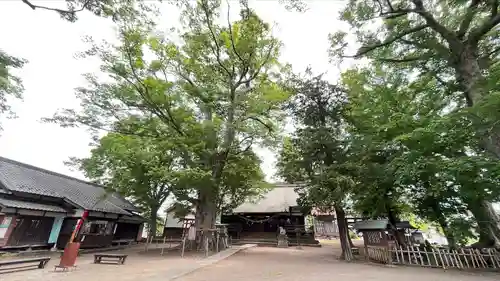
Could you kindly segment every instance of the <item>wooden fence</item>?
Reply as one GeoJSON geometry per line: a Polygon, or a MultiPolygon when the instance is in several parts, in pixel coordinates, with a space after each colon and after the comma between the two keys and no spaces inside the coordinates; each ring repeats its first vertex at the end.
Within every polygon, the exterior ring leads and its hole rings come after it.
{"type": "Polygon", "coordinates": [[[410,265],[426,267],[469,269],[489,269],[500,270],[500,252],[494,249],[482,249],[482,250],[466,248],[455,250],[433,248],[425,250],[417,247],[413,247],[399,248],[395,247],[391,248],[383,247],[368,246],[366,249],[366,255],[371,260],[383,263],[392,264],[410,265]]]}

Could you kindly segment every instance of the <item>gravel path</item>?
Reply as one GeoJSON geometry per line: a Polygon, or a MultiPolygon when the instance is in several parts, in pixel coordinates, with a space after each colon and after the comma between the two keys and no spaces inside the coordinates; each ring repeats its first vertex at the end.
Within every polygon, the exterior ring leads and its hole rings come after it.
{"type": "Polygon", "coordinates": [[[264,281],[268,280],[279,281],[308,281],[371,280],[390,281],[388,280],[409,281],[421,280],[430,281],[487,281],[500,280],[500,275],[491,273],[477,274],[452,270],[446,271],[439,269],[416,268],[410,267],[390,267],[374,264],[346,263],[337,260],[332,253],[335,249],[327,246],[322,248],[306,248],[299,250],[293,248],[285,249],[260,247],[248,249],[216,264],[205,268],[176,280],[179,281],[218,281],[222,280],[243,281],[264,281]]]}
{"type": "MultiPolygon", "coordinates": [[[[392,280],[405,281],[423,280],[428,281],[500,281],[500,274],[476,274],[451,270],[433,269],[406,267],[389,267],[375,264],[349,263],[338,261],[335,256],[337,247],[327,245],[322,248],[310,248],[304,247],[302,251],[291,247],[287,249],[260,247],[251,248],[244,250],[216,263],[221,257],[213,256],[207,259],[195,256],[180,258],[178,253],[174,253],[161,257],[158,251],[153,251],[147,255],[131,253],[125,265],[98,265],[92,263],[92,255],[84,255],[78,259],[78,269],[74,271],[65,273],[53,273],[53,265],[57,263],[58,259],[54,258],[46,269],[0,274],[0,281],[90,281],[94,280],[105,281],[168,281],[175,277],[197,268],[204,267],[174,280],[177,281],[218,281],[222,280],[241,281],[298,281],[361,280],[388,281],[392,280]]],[[[221,255],[226,255],[230,252],[225,252],[221,255]]],[[[236,248],[228,251],[236,251],[236,248]]]]}

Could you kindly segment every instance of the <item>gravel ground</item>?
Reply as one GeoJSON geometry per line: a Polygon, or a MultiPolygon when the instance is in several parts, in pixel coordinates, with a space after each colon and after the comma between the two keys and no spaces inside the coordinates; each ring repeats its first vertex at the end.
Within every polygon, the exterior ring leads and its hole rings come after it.
{"type": "Polygon", "coordinates": [[[300,250],[293,248],[284,249],[259,247],[248,249],[216,264],[205,268],[177,280],[180,281],[217,281],[221,280],[244,281],[264,281],[269,280],[278,281],[282,280],[291,281],[299,281],[306,280],[310,281],[349,280],[385,280],[412,281],[416,280],[435,281],[473,281],[487,281],[500,280],[500,274],[488,273],[478,274],[449,270],[407,267],[390,267],[374,264],[348,263],[337,260],[334,254],[335,248],[327,246],[322,248],[304,248],[300,250]]]}
{"type": "Polygon", "coordinates": [[[327,245],[322,248],[312,248],[304,247],[301,251],[293,247],[285,249],[266,247],[257,247],[244,250],[226,259],[213,264],[207,259],[197,256],[187,256],[183,259],[179,257],[179,253],[171,253],[162,257],[157,249],[145,254],[131,253],[125,265],[114,265],[92,264],[92,255],[84,255],[78,259],[78,268],[72,272],[60,273],[53,272],[53,267],[58,261],[57,257],[53,259],[46,269],[0,274],[0,281],[88,281],[92,280],[107,281],[164,281],[203,264],[207,266],[175,280],[178,281],[218,281],[222,280],[241,281],[259,281],[274,280],[298,281],[361,280],[379,280],[387,281],[391,280],[406,281],[422,280],[429,281],[500,281],[500,274],[489,273],[477,274],[453,270],[449,270],[406,267],[389,267],[375,264],[353,263],[347,263],[337,260],[338,248],[332,245],[327,245]]]}

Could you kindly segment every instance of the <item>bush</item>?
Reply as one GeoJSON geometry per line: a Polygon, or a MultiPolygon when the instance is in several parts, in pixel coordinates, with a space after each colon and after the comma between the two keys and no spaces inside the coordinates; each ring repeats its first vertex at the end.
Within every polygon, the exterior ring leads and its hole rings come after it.
{"type": "Polygon", "coordinates": [[[350,238],[353,239],[359,239],[359,237],[354,231],[350,230],[348,232],[350,238]]]}

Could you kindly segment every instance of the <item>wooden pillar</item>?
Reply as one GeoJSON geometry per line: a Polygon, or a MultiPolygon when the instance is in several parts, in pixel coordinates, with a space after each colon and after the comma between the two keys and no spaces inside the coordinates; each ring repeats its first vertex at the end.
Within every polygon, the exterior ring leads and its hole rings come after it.
{"type": "Polygon", "coordinates": [[[142,236],[144,227],[144,223],[141,223],[139,226],[138,232],[137,235],[137,241],[142,241],[143,236],[142,238],[142,236]]]}

